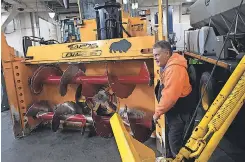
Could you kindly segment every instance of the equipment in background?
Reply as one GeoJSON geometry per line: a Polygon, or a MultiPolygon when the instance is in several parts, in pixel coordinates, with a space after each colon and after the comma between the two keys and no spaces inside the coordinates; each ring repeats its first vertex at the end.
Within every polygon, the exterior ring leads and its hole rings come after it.
{"type": "Polygon", "coordinates": [[[167,31],[168,35],[168,40],[171,45],[171,47],[173,51],[176,50],[176,42],[177,44],[176,38],[176,34],[173,29],[173,6],[168,6],[168,12],[167,16],[168,16],[167,22],[168,28],[168,33],[167,31]]]}
{"type": "MultiPolygon", "coordinates": [[[[224,41],[227,37],[224,35],[216,36],[215,32],[213,28],[214,27],[211,27],[205,26],[200,29],[186,31],[186,50],[190,52],[191,52],[205,56],[216,56],[218,57],[220,51],[221,51],[224,41]]],[[[234,33],[230,35],[228,39],[229,39],[225,44],[220,59],[235,59],[237,55],[238,55],[243,52],[245,52],[245,33],[234,34],[234,33]]]]}
{"type": "Polygon", "coordinates": [[[240,0],[231,1],[227,0],[222,1],[222,4],[218,1],[213,1],[199,0],[190,7],[191,11],[190,20],[191,25],[193,28],[186,32],[187,37],[185,41],[186,47],[187,52],[191,52],[205,56],[214,56],[218,57],[220,51],[221,51],[223,43],[227,36],[226,35],[233,21],[235,24],[231,29],[231,33],[227,41],[224,46],[224,49],[219,59],[226,60],[236,60],[237,56],[245,52],[245,16],[245,2],[243,2],[241,6],[240,13],[237,14],[237,8],[241,2],[240,0]],[[213,8],[219,8],[219,10],[213,10],[213,8]]]}
{"type": "Polygon", "coordinates": [[[167,38],[169,38],[169,42],[171,45],[172,50],[176,50],[176,42],[177,44],[176,37],[176,33],[169,33],[169,37],[167,38]]]}
{"type": "MultiPolygon", "coordinates": [[[[202,55],[215,55],[216,51],[215,50],[215,38],[216,36],[214,31],[212,27],[202,27],[199,31],[198,39],[199,45],[199,53],[202,55]]],[[[221,50],[217,51],[217,54],[219,51],[221,50]]]]}
{"type": "Polygon", "coordinates": [[[151,15],[150,9],[146,9],[148,10],[142,10],[138,11],[139,16],[143,17],[141,18],[146,18],[144,17],[151,15]]]}
{"type": "MultiPolygon", "coordinates": [[[[194,123],[198,126],[192,132],[191,138],[184,138],[187,141],[173,161],[198,161],[202,162],[211,161],[224,161],[224,159],[231,159],[227,161],[245,161],[244,151],[245,153],[243,138],[245,133],[244,120],[244,94],[244,86],[245,78],[244,74],[245,66],[244,48],[245,44],[244,40],[245,28],[244,18],[245,0],[235,0],[231,1],[227,0],[197,0],[190,8],[191,12],[190,19],[190,23],[192,27],[185,35],[186,40],[184,55],[188,61],[191,79],[195,86],[193,88],[198,94],[196,103],[197,105],[189,125],[189,129],[194,123]],[[222,149],[222,155],[219,153],[222,149]]],[[[185,136],[190,132],[186,131],[185,136]]]]}
{"type": "MultiPolygon", "coordinates": [[[[225,44],[223,52],[222,50],[221,59],[223,59],[236,58],[240,53],[244,53],[245,51],[245,33],[241,34],[232,34],[228,37],[228,41],[225,44]]],[[[224,44],[224,40],[226,39],[226,36],[217,36],[216,39],[216,43],[215,50],[217,55],[220,50],[221,52],[222,46],[224,44]]]]}
{"type": "MultiPolygon", "coordinates": [[[[216,35],[226,35],[233,20],[237,12],[237,8],[240,4],[241,0],[221,0],[223,1],[215,0],[197,0],[190,8],[191,12],[190,17],[190,25],[194,28],[202,28],[203,26],[207,26],[210,24],[211,27],[213,27],[215,32],[216,32],[216,35]],[[219,8],[218,10],[215,8],[219,8]],[[211,19],[211,23],[210,23],[210,19],[211,19]]],[[[235,28],[234,26],[232,31],[234,31],[236,27],[237,34],[238,33],[245,33],[244,23],[245,11],[245,2],[243,2],[240,12],[236,18],[237,24],[235,28]]]]}
{"type": "Polygon", "coordinates": [[[115,38],[121,38],[123,37],[122,22],[122,14],[120,8],[121,8],[121,4],[115,1],[108,1],[102,4],[97,4],[95,7],[96,16],[97,30],[98,40],[112,39],[115,38]]]}
{"type": "Polygon", "coordinates": [[[79,27],[78,29],[75,25],[76,18],[75,17],[73,21],[73,19],[66,19],[61,21],[62,27],[61,26],[63,33],[62,32],[63,36],[63,42],[66,43],[74,42],[78,42],[82,41],[80,39],[80,34],[79,27]]]}
{"type": "Polygon", "coordinates": [[[53,39],[49,40],[44,40],[44,38],[37,37],[33,36],[25,36],[22,38],[22,42],[24,55],[26,57],[27,52],[29,47],[33,46],[33,42],[39,43],[41,45],[48,45],[60,43],[58,41],[53,39]]]}

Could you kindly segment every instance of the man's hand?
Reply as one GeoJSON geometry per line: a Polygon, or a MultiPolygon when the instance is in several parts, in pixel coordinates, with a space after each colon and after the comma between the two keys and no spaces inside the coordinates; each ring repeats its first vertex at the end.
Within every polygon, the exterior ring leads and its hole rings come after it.
{"type": "Polygon", "coordinates": [[[157,121],[157,120],[161,117],[155,113],[153,116],[153,120],[156,125],[157,121]]]}

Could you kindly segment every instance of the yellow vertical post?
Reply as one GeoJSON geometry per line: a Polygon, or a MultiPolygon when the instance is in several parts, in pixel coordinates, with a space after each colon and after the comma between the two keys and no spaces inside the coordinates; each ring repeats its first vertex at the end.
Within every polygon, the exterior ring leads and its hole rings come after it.
{"type": "MultiPolygon", "coordinates": [[[[165,119],[163,114],[158,121],[158,123],[159,123],[161,127],[160,128],[157,124],[156,127],[156,134],[157,144],[158,148],[157,148],[159,152],[164,153],[165,141],[165,119]]],[[[162,0],[158,0],[158,31],[157,40],[159,41],[164,39],[163,34],[163,10],[162,6],[163,6],[162,0]]],[[[155,78],[154,76],[154,81],[155,87],[159,79],[160,68],[154,63],[154,72],[155,78]]],[[[155,106],[157,106],[158,102],[155,98],[155,106]]]]}
{"type": "Polygon", "coordinates": [[[158,40],[162,40],[163,38],[163,13],[162,4],[162,0],[158,0],[158,40]]]}

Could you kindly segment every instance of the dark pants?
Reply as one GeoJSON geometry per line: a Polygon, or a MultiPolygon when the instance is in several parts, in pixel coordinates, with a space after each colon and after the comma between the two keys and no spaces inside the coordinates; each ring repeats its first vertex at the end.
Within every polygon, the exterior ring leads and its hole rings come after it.
{"type": "MultiPolygon", "coordinates": [[[[167,114],[165,115],[166,123],[166,157],[169,158],[175,158],[178,153],[183,145],[185,141],[183,141],[186,130],[190,122],[191,118],[191,113],[186,113],[184,114],[167,114]]],[[[189,136],[186,138],[189,138],[190,134],[186,135],[189,136]]]]}
{"type": "MultiPolygon", "coordinates": [[[[177,101],[174,107],[170,111],[165,114],[166,128],[165,132],[166,140],[166,157],[169,158],[175,158],[179,151],[180,151],[181,147],[183,147],[186,142],[187,141],[184,141],[184,137],[191,120],[193,111],[195,107],[195,105],[196,95],[194,89],[187,97],[181,98],[177,101]]],[[[163,89],[164,85],[160,85],[159,81],[158,83],[155,90],[155,91],[158,102],[160,101],[162,89],[163,89]]],[[[186,138],[185,140],[188,140],[192,132],[194,126],[194,122],[193,122],[187,134],[186,133],[186,138]]]]}

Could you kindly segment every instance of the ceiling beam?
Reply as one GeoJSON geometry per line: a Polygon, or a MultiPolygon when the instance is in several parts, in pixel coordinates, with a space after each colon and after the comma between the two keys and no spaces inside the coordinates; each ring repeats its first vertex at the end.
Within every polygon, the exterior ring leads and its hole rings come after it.
{"type": "Polygon", "coordinates": [[[79,11],[71,11],[67,12],[63,11],[65,12],[57,12],[60,14],[79,14],[79,11]]]}
{"type": "Polygon", "coordinates": [[[79,9],[77,8],[71,8],[67,9],[63,8],[56,8],[55,11],[57,13],[63,13],[61,14],[66,13],[79,13],[79,9]]]}
{"type": "Polygon", "coordinates": [[[64,5],[62,1],[60,0],[56,0],[56,2],[58,2],[63,8],[64,6],[64,5]]]}
{"type": "Polygon", "coordinates": [[[13,7],[11,11],[10,11],[8,16],[4,22],[3,22],[1,26],[1,30],[4,31],[7,26],[15,17],[16,16],[17,16],[19,12],[18,11],[16,7],[13,7]]]}

